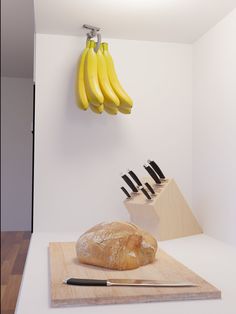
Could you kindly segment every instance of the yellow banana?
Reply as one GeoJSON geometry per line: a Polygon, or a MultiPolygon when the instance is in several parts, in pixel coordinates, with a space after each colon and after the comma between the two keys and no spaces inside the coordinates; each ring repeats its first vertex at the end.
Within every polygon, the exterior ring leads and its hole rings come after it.
{"type": "Polygon", "coordinates": [[[84,78],[84,68],[85,60],[87,53],[89,49],[90,41],[88,41],[87,40],[86,47],[82,53],[77,66],[76,85],[75,87],[76,99],[77,104],[79,108],[83,110],[87,110],[89,106],[89,104],[85,89],[84,78]]]}
{"type": "Polygon", "coordinates": [[[105,58],[106,62],[108,75],[110,83],[113,89],[113,90],[118,97],[120,101],[120,105],[123,107],[128,108],[132,108],[133,104],[133,102],[132,100],[122,87],[118,79],[115,69],[114,65],[113,60],[108,50],[108,44],[106,43],[102,43],[103,49],[103,54],[105,58]]]}
{"type": "Polygon", "coordinates": [[[85,88],[89,103],[93,104],[95,106],[99,106],[104,103],[104,98],[100,88],[98,80],[97,65],[97,54],[94,52],[95,42],[91,40],[90,43],[90,47],[86,55],[85,62],[85,73],[84,71],[85,77],[85,88]]]}
{"type": "Polygon", "coordinates": [[[95,113],[100,114],[104,111],[104,107],[103,104],[99,106],[94,106],[93,104],[89,104],[90,109],[95,113]]]}
{"type": "Polygon", "coordinates": [[[125,114],[130,114],[131,112],[131,108],[123,107],[124,106],[119,106],[118,110],[122,113],[125,114]]]}
{"type": "Polygon", "coordinates": [[[104,105],[104,109],[108,114],[115,115],[118,113],[118,109],[116,108],[106,107],[108,106],[104,105]]]}
{"type": "Polygon", "coordinates": [[[105,107],[109,105],[109,108],[117,108],[120,104],[119,98],[117,96],[114,92],[112,88],[109,80],[105,58],[102,52],[102,48],[99,48],[97,52],[98,75],[99,84],[104,97],[104,103],[105,107]]]}

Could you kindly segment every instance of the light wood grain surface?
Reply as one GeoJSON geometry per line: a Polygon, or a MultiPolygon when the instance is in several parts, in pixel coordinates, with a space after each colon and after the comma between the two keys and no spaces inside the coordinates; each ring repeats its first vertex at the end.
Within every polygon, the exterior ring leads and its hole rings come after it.
{"type": "Polygon", "coordinates": [[[51,299],[51,306],[56,307],[60,306],[77,305],[106,304],[131,303],[163,301],[184,300],[211,299],[216,299],[221,297],[221,292],[216,288],[161,250],[158,251],[156,261],[153,263],[134,270],[124,271],[115,271],[87,265],[79,264],[76,257],[75,244],[74,242],[49,243],[50,271],[51,299]],[[179,281],[190,281],[198,285],[197,287],[166,288],[142,287],[91,287],[71,286],[63,284],[63,280],[70,277],[100,279],[122,278],[179,281]]]}
{"type": "Polygon", "coordinates": [[[152,186],[156,193],[152,200],[147,200],[141,192],[132,194],[132,198],[124,201],[124,204],[129,212],[131,221],[151,233],[159,240],[167,240],[202,233],[202,229],[195,218],[191,209],[187,203],[179,188],[173,179],[168,179],[160,185],[153,184],[150,178],[145,178],[141,181],[145,182],[148,181],[152,186]]]}

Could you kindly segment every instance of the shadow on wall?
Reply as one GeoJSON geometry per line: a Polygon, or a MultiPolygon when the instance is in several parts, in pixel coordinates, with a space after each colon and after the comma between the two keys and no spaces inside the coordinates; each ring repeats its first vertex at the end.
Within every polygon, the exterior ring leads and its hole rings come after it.
{"type": "Polygon", "coordinates": [[[70,79],[68,82],[66,99],[65,103],[68,104],[65,108],[65,114],[63,118],[64,119],[59,126],[63,126],[59,133],[58,141],[64,145],[60,147],[64,154],[68,154],[73,158],[78,158],[78,154],[81,159],[94,159],[98,155],[103,156],[116,149],[116,147],[121,146],[125,139],[125,135],[124,128],[122,128],[124,119],[131,119],[130,115],[127,116],[120,114],[113,116],[104,112],[100,115],[93,112],[89,109],[85,112],[77,107],[73,88],[75,84],[75,69],[71,72],[70,79]],[[61,137],[66,140],[61,141],[61,137]],[[78,145],[80,148],[78,151],[78,145]],[[96,156],[94,154],[96,151],[96,156]]]}

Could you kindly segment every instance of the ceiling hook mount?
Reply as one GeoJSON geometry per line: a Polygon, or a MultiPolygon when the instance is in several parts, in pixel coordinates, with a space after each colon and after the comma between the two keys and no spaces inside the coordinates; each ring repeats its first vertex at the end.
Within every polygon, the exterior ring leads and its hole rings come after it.
{"type": "Polygon", "coordinates": [[[85,25],[84,23],[83,28],[90,30],[91,31],[87,33],[87,40],[89,40],[93,38],[93,37],[97,37],[97,41],[96,46],[94,49],[95,52],[97,52],[100,46],[101,42],[101,34],[97,32],[101,31],[100,30],[100,28],[98,27],[86,24],[85,25]]]}

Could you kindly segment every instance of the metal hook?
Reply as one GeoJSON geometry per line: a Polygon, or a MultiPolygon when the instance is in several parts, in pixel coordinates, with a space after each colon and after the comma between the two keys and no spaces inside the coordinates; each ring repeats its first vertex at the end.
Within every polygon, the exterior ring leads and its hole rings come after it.
{"type": "Polygon", "coordinates": [[[96,47],[94,49],[95,52],[97,52],[101,44],[101,34],[99,33],[97,33],[97,40],[96,47]]]}
{"type": "Polygon", "coordinates": [[[89,29],[90,31],[91,32],[87,33],[87,40],[91,40],[90,39],[97,36],[97,40],[96,47],[94,49],[95,52],[97,52],[100,46],[101,42],[101,34],[97,32],[101,31],[100,30],[100,28],[93,26],[85,24],[84,23],[83,28],[89,29]]]}

